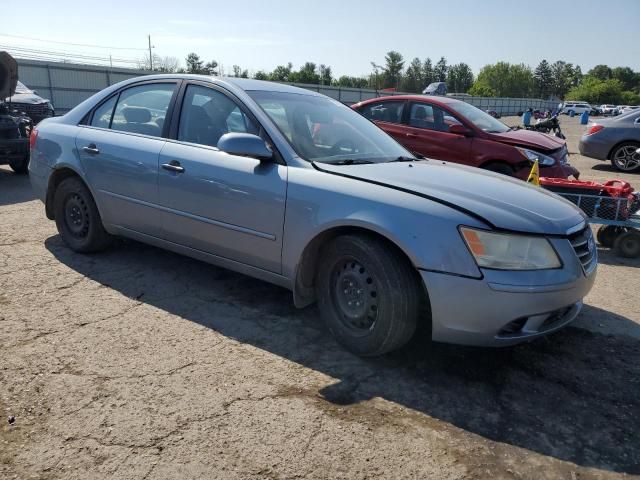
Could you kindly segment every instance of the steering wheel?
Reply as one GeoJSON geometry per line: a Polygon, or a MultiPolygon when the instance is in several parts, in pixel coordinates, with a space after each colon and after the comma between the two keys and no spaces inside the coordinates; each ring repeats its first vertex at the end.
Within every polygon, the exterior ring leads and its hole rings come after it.
{"type": "Polygon", "coordinates": [[[331,147],[330,152],[331,155],[338,155],[343,148],[350,150],[351,153],[356,153],[357,151],[356,143],[352,139],[348,138],[343,138],[339,140],[331,147]]]}

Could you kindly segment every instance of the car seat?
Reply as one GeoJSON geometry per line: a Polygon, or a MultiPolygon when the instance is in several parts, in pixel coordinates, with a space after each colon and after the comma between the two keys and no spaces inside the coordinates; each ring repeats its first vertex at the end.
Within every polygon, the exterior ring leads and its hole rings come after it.
{"type": "Polygon", "coordinates": [[[153,136],[161,136],[161,128],[156,124],[151,122],[151,113],[147,108],[139,107],[126,107],[122,109],[122,115],[124,116],[126,123],[113,124],[114,129],[128,132],[137,133],[153,136]]]}

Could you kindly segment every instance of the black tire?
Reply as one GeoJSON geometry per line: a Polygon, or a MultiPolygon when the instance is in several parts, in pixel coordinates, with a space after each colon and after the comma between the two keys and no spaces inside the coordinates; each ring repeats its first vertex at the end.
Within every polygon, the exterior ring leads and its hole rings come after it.
{"type": "Polygon", "coordinates": [[[316,282],[316,287],[319,309],[329,329],[340,344],[356,355],[365,356],[381,355],[402,347],[409,341],[415,332],[423,294],[417,277],[412,267],[401,254],[381,240],[362,234],[337,237],[322,250],[316,282]]]}
{"type": "Polygon", "coordinates": [[[619,235],[615,242],[615,253],[626,258],[640,258],[640,231],[633,229],[629,229],[629,230],[619,235]]]}
{"type": "Polygon", "coordinates": [[[514,176],[514,170],[508,165],[504,163],[497,162],[495,163],[491,163],[481,167],[486,170],[501,174],[508,176],[514,176]]]}
{"type": "Polygon", "coordinates": [[[28,174],[29,159],[29,155],[27,155],[21,159],[15,160],[10,161],[9,164],[12,170],[17,174],[28,174]]]}
{"type": "Polygon", "coordinates": [[[636,142],[624,142],[623,144],[617,145],[611,154],[610,160],[613,167],[619,171],[628,173],[631,172],[635,172],[640,170],[640,154],[634,152],[640,147],[640,143],[636,142]]]}
{"type": "Polygon", "coordinates": [[[625,232],[625,228],[609,225],[601,225],[598,229],[596,233],[596,238],[599,244],[604,247],[609,248],[613,248],[616,240],[619,235],[625,232]]]}
{"type": "Polygon", "coordinates": [[[90,192],[83,182],[78,177],[72,177],[64,180],[57,187],[54,198],[54,212],[57,228],[63,240],[72,250],[82,253],[88,253],[102,251],[110,245],[112,238],[105,230],[98,210],[90,192]]]}
{"type": "Polygon", "coordinates": [[[570,110],[566,113],[570,116],[573,114],[575,117],[575,112],[574,110],[570,110]]]}

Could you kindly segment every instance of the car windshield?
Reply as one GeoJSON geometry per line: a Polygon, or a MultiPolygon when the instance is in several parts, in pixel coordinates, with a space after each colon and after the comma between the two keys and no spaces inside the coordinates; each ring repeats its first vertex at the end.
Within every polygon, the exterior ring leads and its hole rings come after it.
{"type": "Polygon", "coordinates": [[[485,112],[470,104],[463,102],[453,102],[447,105],[473,124],[478,128],[489,133],[503,133],[509,131],[509,127],[485,112]]]}
{"type": "Polygon", "coordinates": [[[328,163],[379,163],[413,156],[374,124],[350,108],[332,99],[321,96],[269,91],[247,91],[276,125],[300,157],[306,160],[328,163]]]}

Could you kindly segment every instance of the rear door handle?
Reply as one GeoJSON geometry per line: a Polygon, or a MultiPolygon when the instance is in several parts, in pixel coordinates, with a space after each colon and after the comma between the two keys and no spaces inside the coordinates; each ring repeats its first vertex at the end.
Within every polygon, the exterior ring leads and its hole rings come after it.
{"type": "Polygon", "coordinates": [[[95,144],[92,143],[88,145],[84,147],[83,146],[83,151],[90,154],[99,154],[100,152],[98,148],[97,148],[95,144]]]}
{"type": "Polygon", "coordinates": [[[173,160],[168,163],[162,164],[161,167],[166,170],[175,172],[179,173],[183,173],[185,171],[184,167],[181,166],[179,161],[175,160],[173,160]]]}
{"type": "Polygon", "coordinates": [[[408,138],[417,138],[417,135],[412,133],[407,133],[404,135],[408,138]]]}

